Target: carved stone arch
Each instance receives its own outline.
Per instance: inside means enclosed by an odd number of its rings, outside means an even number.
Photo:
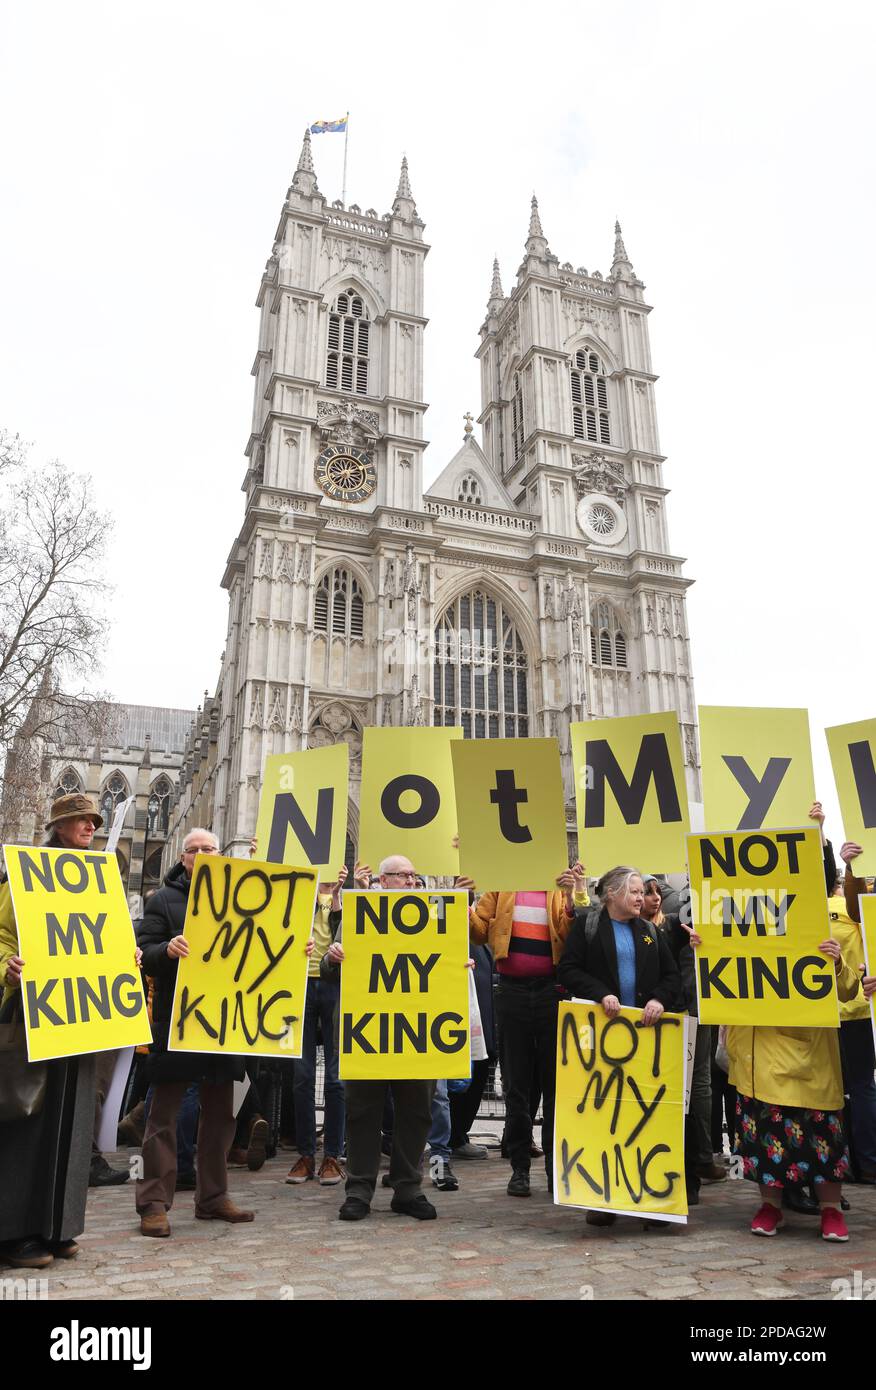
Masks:
[[[99,809],[104,821],[102,829],[104,834],[108,833],[116,807],[132,795],[129,781],[121,768],[113,767],[101,783],[98,801]]]
[[[85,784],[77,770],[68,764],[56,779],[55,788],[52,798],[57,799],[64,796],[83,792]]]
[[[530,612],[505,577],[486,568],[463,571],[451,578],[436,596],[434,625],[438,624],[446,612],[458,597],[467,590],[481,588],[487,593],[500,599],[503,607],[511,618],[525,645],[530,662],[534,666],[540,651],[538,628]]]
[[[375,288],[359,276],[346,269],[328,278],[320,287],[320,291],[323,296],[323,309],[330,310],[338,295],[347,290],[351,290],[360,295],[367,307],[371,321],[384,320],[387,313],[387,306]]]
[[[575,332],[564,344],[563,350],[569,354],[574,362],[574,354],[591,346],[604,360],[609,375],[615,375],[620,369],[620,364],[611,348],[592,328],[586,328]]]
[[[376,588],[368,571],[358,560],[346,554],[337,554],[331,557],[318,561],[315,571],[313,582],[314,590],[318,589],[320,583],[325,574],[331,571],[336,567],[342,567],[348,569],[359,585],[367,604],[373,602],[377,596]]]
[[[504,402],[510,400],[513,389],[514,376],[519,372],[522,361],[522,354],[516,350],[506,366],[500,382],[501,397]]]

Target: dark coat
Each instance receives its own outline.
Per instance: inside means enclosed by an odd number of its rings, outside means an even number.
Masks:
[[[558,969],[558,982],[575,997],[600,1001],[607,995],[621,996],[613,928],[607,909],[577,910]],[[681,980],[666,937],[649,923],[637,918],[630,921],[635,941],[636,967],[636,986],[635,1007],[643,1008],[650,999],[658,1000],[669,1012],[683,1008]]]
[[[694,950],[690,943],[690,938],[682,923],[682,913],[666,914],[658,930],[666,939],[680,975],[684,1007],[687,1012],[696,1017],[698,1012],[696,978],[696,962]],[[687,904],[686,921],[690,925],[689,896],[689,889],[685,889],[681,904],[682,912]]]
[[[244,1058],[233,1055],[168,1052],[167,1045],[179,960],[168,957],[166,947],[172,938],[183,933],[191,881],[181,863],[177,863],[166,876],[161,887],[149,900],[137,929],[137,941],[143,952],[142,970],[153,979],[152,1022],[153,1041],[148,1059],[147,1074],[151,1082],[202,1081],[216,1083],[244,1079]]]

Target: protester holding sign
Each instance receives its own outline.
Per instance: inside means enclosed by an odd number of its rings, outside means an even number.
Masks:
[[[507,1195],[529,1197],[532,1132],[530,1100],[534,1070],[538,1070],[542,1094],[544,1135],[552,1135],[556,1078],[557,991],[556,970],[576,908],[589,905],[584,867],[578,863],[557,877],[557,891],[485,893],[470,911],[470,937],[475,945],[489,944],[500,980],[495,999],[502,1080],[506,1111],[505,1140],[512,1169]],[[553,1153],[549,1139],[544,1146],[548,1189],[552,1190]]]
[[[234,1137],[233,1082],[244,1078],[244,1065],[241,1056],[167,1051],[167,1045],[179,960],[190,951],[183,931],[194,864],[197,854],[218,854],[218,841],[210,831],[195,827],[184,838],[180,861],[169,871],[160,890],[149,900],[139,931],[144,971],[156,981],[153,999],[153,1043],[150,1050],[149,1075],[154,1085],[152,1104],[142,1146],[144,1177],[137,1183],[136,1204],[143,1236],[164,1237],[171,1235],[168,1216],[175,1194],[177,1158],[176,1118],[184,1095],[192,1081],[200,1082],[201,1115],[197,1149],[196,1215],[202,1219],[218,1219],[233,1223],[254,1220],[254,1213],[238,1209],[228,1197],[226,1156]]]
[[[643,919],[644,885],[640,873],[632,867],[618,866],[603,876],[596,887],[602,906],[586,911],[578,908],[558,970],[558,981],[576,998],[597,1001],[611,1020],[622,1008],[643,1008],[642,1025],[655,1025],[665,1011],[673,1011],[682,1007],[682,991],[679,973],[665,936]],[[585,1217],[589,1225],[609,1225],[616,1219],[614,1212],[591,1212]]]
[[[300,1156],[287,1175],[286,1184],[295,1185],[317,1178],[321,1186],[332,1186],[342,1181],[341,1156],[344,1150],[344,1086],[338,1076],[338,1055],[335,1038],[335,1018],[339,1001],[338,981],[321,977],[320,965],[333,940],[341,921],[341,894],[348,875],[347,867],[343,864],[335,881],[319,883],[313,923],[313,951],[309,959],[301,1058],[296,1060],[293,1086],[296,1142]],[[317,1174],[316,1165],[316,1120],[315,1095],[317,1052],[317,1024],[321,1030],[324,1058],[324,1155]]]
[[[869,1003],[861,989],[851,1000],[840,1000],[840,1046],[844,1088],[847,1095],[851,1134],[852,1160],[857,1181],[876,1183],[876,1081],[874,1077],[876,1055]],[[864,944],[859,923],[860,905],[855,902],[856,916],[852,917],[848,910],[842,882],[837,880],[833,895],[829,900],[832,936],[839,942],[843,956],[856,974],[863,975],[865,962]],[[855,856],[850,855],[846,872],[846,882],[852,874],[851,864]],[[845,844],[841,852],[844,859],[849,850],[859,847]]]
[[[75,1239],[84,1229],[94,1123],[94,1054],[81,1054],[30,1065],[45,1067],[46,1086],[43,1103],[34,1113],[0,1121],[0,1258],[16,1268],[45,1268],[56,1258],[73,1259],[80,1251]],[[80,851],[89,849],[95,830],[104,823],[93,802],[83,794],[62,797],[52,805],[44,847]],[[27,975],[26,961],[20,956],[16,923],[8,881],[0,884],[0,984],[4,985],[2,1018],[20,1017],[21,982]],[[0,1069],[13,1065],[12,1053],[0,1053]]]
[[[825,1027],[747,1027],[738,1025],[728,1028],[727,1047],[730,1060],[730,1079],[737,1089],[735,1152],[743,1158],[743,1176],[759,1184],[762,1203],[751,1224],[752,1234],[772,1237],[784,1222],[781,1206],[783,1187],[805,1181],[813,1181],[821,1209],[821,1233],[824,1240],[848,1241],[848,1231],[840,1209],[842,1181],[849,1169],[842,1119],[843,1087],[837,1030]],[[839,1000],[850,1000],[858,993],[860,977],[844,959],[838,940],[826,939],[817,949],[834,963]],[[701,944],[695,933],[693,944]]]
[[[381,1152],[381,1126],[387,1089],[391,1085],[394,1104],[394,1123],[388,1182],[394,1190],[391,1210],[421,1220],[434,1220],[438,1212],[421,1191],[423,1155],[431,1125],[435,1080],[429,1077],[430,1038],[434,1052],[436,1035],[444,1054],[465,1044],[464,1075],[469,1073],[468,1028],[452,1027],[450,1037],[440,1031],[454,1022],[447,1012],[436,1015],[421,1010],[417,1023],[425,1035],[415,1043],[415,1053],[404,1058],[398,1055],[399,1043],[407,1053],[411,1028],[404,1006],[389,1007],[397,981],[402,981],[402,1002],[410,994],[422,994],[423,981],[445,974],[446,966],[430,941],[428,959],[422,960],[415,951],[386,962],[378,951],[357,953],[371,959],[366,978],[386,996],[387,1007],[377,1015],[373,1005],[362,1014],[344,1013],[340,1069],[346,1065],[361,1078],[345,1080],[347,1159],[346,1198],[339,1211],[340,1220],[357,1221],[369,1216],[376,1186]],[[376,934],[378,940],[388,941],[391,908],[385,899],[372,904],[364,892],[344,897],[344,915],[349,901],[364,903],[354,911],[351,925],[363,928],[362,942]],[[379,889],[397,895],[409,889],[409,905],[418,907],[417,872],[406,857],[399,855],[387,858],[380,864]],[[322,978],[336,976],[345,958],[344,948],[337,938],[322,960]],[[434,937],[429,911],[419,922],[400,922],[396,929],[410,947],[424,929]],[[360,888],[370,887],[370,867],[357,864],[354,878]],[[347,1007],[343,997],[341,1012]]]

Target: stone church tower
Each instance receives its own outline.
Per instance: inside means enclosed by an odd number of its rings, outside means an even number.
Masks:
[[[217,697],[220,714],[215,766],[209,779],[214,828],[226,853],[246,854],[255,825],[262,764],[268,754],[346,740],[351,752],[350,839],[357,842],[362,730],[367,725],[461,724],[471,736],[554,735],[561,741],[570,804],[569,723],[583,718],[677,708],[682,722],[691,796],[699,800],[694,701],[681,560],[670,553],[643,288],[617,231],[609,275],[561,264],[549,249],[534,197],[524,254],[510,295],[505,296],[496,263],[480,337],[482,449],[467,415],[462,447],[424,494],[424,226],[414,201],[405,160],[390,213],[327,202],[319,190],[307,133],[259,289],[260,323],[243,521],[222,581],[229,594],[229,625]],[[201,809],[183,794],[177,806],[173,849]]]

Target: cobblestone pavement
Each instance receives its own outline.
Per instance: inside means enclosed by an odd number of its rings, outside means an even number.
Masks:
[[[168,1241],[142,1238],[135,1218],[133,1184],[90,1191],[82,1254],[73,1262],[57,1262],[47,1271],[49,1299],[239,1299],[613,1299],[835,1299],[832,1280],[876,1278],[876,1188],[850,1187],[849,1244],[829,1244],[819,1239],[817,1218],[790,1215],[786,1229],[773,1239],[755,1238],[747,1231],[758,1193],[751,1183],[734,1180],[703,1187],[701,1205],[692,1209],[688,1225],[644,1231],[641,1222],[623,1218],[611,1230],[586,1227],[583,1212],[555,1207],[548,1196],[543,1171],[533,1166],[533,1195],[527,1200],[507,1197],[508,1166],[493,1149],[488,1160],[457,1163],[461,1187],[455,1194],[426,1190],[438,1208],[438,1221],[422,1223],[389,1212],[390,1192],[379,1187],[371,1217],[360,1223],[340,1223],[336,1217],[344,1189],[285,1185],[284,1177],[297,1155],[283,1151],[256,1173],[232,1169],[230,1187],[233,1199],[256,1210],[255,1223],[235,1226],[195,1220],[192,1193],[180,1193],[171,1215],[172,1236]],[[131,1151],[123,1151],[110,1161],[123,1164]],[[24,1273],[0,1267],[0,1277]]]

